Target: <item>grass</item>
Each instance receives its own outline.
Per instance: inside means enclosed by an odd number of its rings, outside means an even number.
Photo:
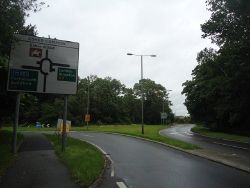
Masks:
[[[17,156],[12,154],[11,150],[12,136],[12,132],[7,130],[1,130],[0,128],[0,176],[2,176],[7,168],[12,165],[16,157]],[[21,134],[17,134],[17,144],[19,147],[23,139],[23,137]]]
[[[144,128],[144,134],[141,134],[141,126],[139,125],[107,125],[105,126],[89,126],[87,131],[87,127],[74,127],[73,130],[78,131],[86,131],[103,132],[118,133],[123,134],[140,137],[156,141],[170,145],[180,148],[189,150],[198,149],[199,147],[193,144],[192,144],[172,138],[159,135],[159,131],[162,129],[166,128],[166,126],[154,125],[145,125]]]
[[[224,139],[233,141],[246,142],[250,143],[250,137],[244,136],[233,134],[226,133],[222,132],[218,132],[212,131],[209,129],[202,126],[196,126],[191,129],[191,130],[196,133],[198,133],[205,136],[212,137],[210,138]]]
[[[91,125],[89,126],[88,127],[88,131],[86,126],[82,127],[72,127],[71,131],[72,130],[77,131],[86,131],[103,132],[107,132],[124,134],[134,136],[145,138],[156,141],[160,142],[180,148],[185,149],[192,150],[201,148],[193,144],[182,141],[172,138],[159,135],[159,131],[162,129],[166,128],[166,126],[158,125],[144,125],[145,133],[143,136],[141,133],[141,125],[113,125],[95,126]],[[55,131],[55,128],[45,128],[25,127],[20,127],[19,126],[18,131]]]
[[[94,182],[100,175],[103,169],[104,165],[104,158],[101,152],[93,146],[85,142],[75,139],[68,137],[66,143],[71,147],[66,147],[65,152],[61,152],[61,142],[57,135],[46,135],[51,141],[53,144],[56,153],[66,166],[67,166],[71,173],[74,180],[78,183],[83,187],[90,187]]]
[[[49,131],[54,131],[57,129],[55,127],[43,128],[37,128],[34,126],[32,127],[18,127],[18,129],[16,130],[21,131],[29,131],[34,132]],[[12,131],[12,127],[3,127],[4,130],[7,130]]]

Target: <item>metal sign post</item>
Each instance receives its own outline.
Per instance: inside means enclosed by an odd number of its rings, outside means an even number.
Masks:
[[[63,124],[62,139],[62,152],[66,151],[65,150],[66,136],[66,128],[67,114],[67,95],[65,95],[64,98],[64,107],[63,120]]]
[[[17,130],[19,118],[19,114],[20,98],[20,93],[17,93],[16,101],[15,116],[15,121],[13,125],[13,129],[12,144],[12,152],[15,154],[17,151],[16,147],[17,141]]]
[[[163,112],[161,113],[161,117],[162,125],[166,124],[165,123],[165,120],[167,120],[167,115],[168,117],[167,113]]]
[[[89,87],[90,83],[89,76],[88,77],[88,89],[87,94],[88,92],[87,99],[87,113],[85,117],[85,120],[87,124],[87,131],[88,129],[88,124],[90,120],[89,109],[89,99],[90,101],[89,96]]]

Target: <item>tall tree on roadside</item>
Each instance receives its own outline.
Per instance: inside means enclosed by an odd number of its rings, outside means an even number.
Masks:
[[[187,97],[185,103],[193,120],[203,122],[213,128],[222,130],[231,129],[245,129],[249,130],[250,118],[248,112],[249,112],[250,100],[249,96],[250,92],[250,20],[250,4],[248,0],[207,0],[206,2],[209,10],[212,12],[210,19],[205,23],[200,26],[203,32],[202,38],[209,38],[220,48],[217,51],[209,49],[205,49],[199,53],[197,58],[198,64],[192,73],[193,77],[191,81],[186,81],[183,85],[184,87],[183,92]]]
[[[169,116],[173,116],[173,114],[170,108],[171,103],[168,99],[168,94],[166,88],[159,84],[157,84],[153,81],[149,79],[143,79],[140,83],[136,83],[134,86],[134,91],[136,96],[139,98],[141,97],[141,92],[143,92],[144,96],[144,122],[147,124],[160,124],[161,119],[160,114],[162,112],[163,104],[165,108],[165,112],[167,112]],[[143,87],[143,91],[141,90]]]
[[[15,94],[6,92],[8,59],[10,52],[11,42],[14,38],[13,37],[15,33],[34,35],[36,34],[35,27],[31,25],[25,26],[25,19],[29,16],[29,12],[32,11],[36,12],[40,10],[44,3],[37,0],[1,0],[0,3],[0,79],[0,127],[3,121],[9,121],[10,115],[14,110],[15,98]]]

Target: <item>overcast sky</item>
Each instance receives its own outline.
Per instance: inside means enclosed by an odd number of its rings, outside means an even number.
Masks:
[[[201,34],[200,25],[209,19],[210,14],[206,9],[205,0],[107,0],[103,1],[97,0],[47,0],[46,2],[50,7],[30,16],[27,20],[27,24],[36,24],[40,37],[48,37],[77,42],[80,42],[79,76],[83,78],[91,74],[100,77],[110,76],[119,80],[128,87],[132,87],[140,78],[140,58],[133,56],[126,56],[128,52],[136,54],[157,54],[156,58],[148,57],[143,58],[144,72],[144,78],[149,78],[171,90],[170,95],[170,99],[173,103],[172,110],[177,115],[187,115],[187,110],[183,104],[185,97],[181,95],[182,87],[182,83],[191,78],[191,73],[193,69],[197,64],[196,59],[197,53],[207,46],[211,46],[210,41],[201,38]]]

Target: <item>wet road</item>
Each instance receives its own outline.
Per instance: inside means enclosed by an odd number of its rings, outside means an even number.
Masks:
[[[114,171],[114,176],[123,180],[128,187],[135,188],[150,188],[154,187],[159,188],[175,188],[179,187],[192,188],[224,188],[237,187],[246,188],[250,187],[250,174],[198,157],[179,151],[154,143],[124,136],[99,133],[93,133],[75,132],[70,134],[70,136],[91,142],[102,148],[105,152],[109,154],[113,161]]]
[[[204,149],[210,151],[221,157],[225,158],[230,161],[235,161],[241,164],[250,168],[250,144],[245,143],[241,143],[209,138],[201,136],[198,135],[191,132],[191,128],[195,125],[191,124],[180,124],[164,130],[160,131],[160,134],[163,135],[181,140],[201,146]]]

